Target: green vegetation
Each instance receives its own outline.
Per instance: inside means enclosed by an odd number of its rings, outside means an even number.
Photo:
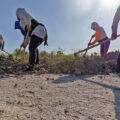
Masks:
[[[63,53],[66,52],[62,49],[60,48],[59,47],[57,51],[52,51],[49,53],[46,51],[42,51],[39,53],[40,57],[40,59],[49,59],[64,60],[74,60],[75,58],[73,54],[67,54],[67,55]],[[17,60],[22,59],[28,61],[29,57],[29,53],[28,52],[23,50],[24,49],[15,49],[12,55],[13,59]],[[94,53],[90,55],[87,54],[86,57],[89,59],[91,59],[95,57],[99,57],[100,56],[96,53]],[[82,58],[83,56],[83,54],[81,54],[80,53],[79,58]]]
[[[49,53],[45,51],[42,51],[38,54],[40,55],[40,59],[54,59],[65,60],[70,59],[68,60],[73,60],[74,59],[74,55],[72,54],[65,55],[63,52],[64,51],[60,48],[59,47],[57,51],[52,51]],[[25,60],[28,60],[29,58],[29,53],[28,52],[23,50],[22,48],[22,50],[18,49],[15,49],[15,50],[12,55],[13,57],[13,59],[17,60],[15,59],[19,60],[17,59],[23,59],[23,56]]]
[[[28,60],[29,56],[28,52],[22,49],[15,49],[12,55],[14,60],[15,58],[16,60],[21,59]]]

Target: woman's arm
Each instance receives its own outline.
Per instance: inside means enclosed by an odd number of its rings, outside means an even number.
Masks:
[[[31,28],[31,26],[29,24],[27,27],[27,33],[25,37],[24,36],[24,40],[22,44],[21,43],[21,47],[26,48],[29,42],[29,35]]]
[[[95,36],[95,40],[89,44],[92,45],[93,45],[100,40],[101,33],[102,32],[98,29],[94,35],[93,39]]]
[[[92,39],[96,36],[94,35],[96,34],[92,35],[90,40],[88,44],[89,47],[91,44]]]

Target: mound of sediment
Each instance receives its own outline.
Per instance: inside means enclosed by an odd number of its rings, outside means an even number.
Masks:
[[[15,60],[11,57],[7,58],[3,56],[0,56],[0,73],[1,75],[8,74],[22,74],[25,73],[23,74],[28,73],[24,71],[28,68],[28,63],[23,62],[23,60]],[[44,65],[39,65],[38,68],[37,66],[35,70],[40,72],[41,73],[46,73],[48,72],[44,69]],[[34,70],[33,72],[35,72]]]
[[[20,60],[13,60],[11,57],[7,58],[3,56],[0,56],[0,74],[13,74],[21,72],[20,71],[25,69],[26,68],[26,64],[25,64]]]
[[[119,53],[120,52],[110,52],[112,53],[108,53],[108,55],[104,58],[99,57],[95,57],[91,59],[86,59],[82,58],[77,60],[61,60],[47,59],[43,59],[40,61],[40,65],[36,65],[35,70],[32,72],[39,72],[40,74],[49,73],[53,73],[58,74],[62,73],[67,74],[79,74],[77,75],[86,74],[101,74],[114,73],[116,71],[116,67],[117,57]],[[0,56],[0,74],[17,74],[26,73],[25,70],[28,66],[28,63],[25,63],[21,60],[14,60],[11,58],[6,58],[2,56]]]
[[[91,59],[82,58],[77,60],[47,60],[44,62],[43,60],[44,64],[46,64],[48,68],[49,69],[47,69],[49,73],[54,73],[61,74],[59,73],[69,74],[79,74],[77,75],[86,74],[103,74],[114,73],[116,70],[117,57],[119,53],[120,52],[110,52],[112,53],[108,53],[108,55],[104,58],[99,57],[95,57]]]

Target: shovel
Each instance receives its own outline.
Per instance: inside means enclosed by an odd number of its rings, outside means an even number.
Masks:
[[[24,62],[25,58],[25,47],[23,51],[23,57],[22,59]],[[20,53],[22,49],[20,46]]]
[[[83,56],[85,59],[86,56],[86,52],[87,54],[88,49],[87,49],[86,50]],[[89,48],[89,44],[91,43],[92,39],[93,38],[91,38],[88,44],[87,48],[88,48]]]
[[[10,56],[11,54],[6,51],[2,49],[0,49],[2,51]]]
[[[2,49],[0,49],[0,50],[5,53],[10,57],[8,58],[13,58],[13,55]]]
[[[75,58],[77,58],[77,56],[78,54],[83,52],[88,51],[88,50],[100,45],[113,39],[110,39],[112,38],[109,39],[104,41],[97,44],[84,49],[74,53]],[[120,37],[120,33],[119,35],[116,36],[119,37]]]

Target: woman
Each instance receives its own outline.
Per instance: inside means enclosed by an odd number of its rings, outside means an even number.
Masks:
[[[91,30],[92,28],[95,32],[95,34],[91,37],[91,41],[94,37],[96,39],[92,42],[88,44],[90,45],[94,45],[96,42],[100,42],[99,43],[104,41],[109,39],[107,38],[109,37],[107,37],[105,32],[103,28],[102,27],[97,24],[99,23],[93,22],[91,25]],[[100,45],[100,53],[102,57],[106,56],[108,49],[109,49],[110,41],[108,41]]]
[[[18,19],[20,23],[19,22],[21,29],[22,27],[23,31],[25,31],[26,34],[23,42],[21,45],[21,47],[26,48],[29,42],[29,55],[30,53],[29,60],[29,65],[30,63],[28,70],[33,70],[34,66],[36,62],[36,60],[39,64],[38,58],[39,60],[39,55],[38,46],[44,42],[44,45],[47,45],[47,31],[44,25],[38,22],[23,8],[18,8],[16,12],[17,19]],[[29,41],[30,38],[30,43]]]
[[[120,16],[120,5],[119,5],[113,19],[112,26],[112,30],[111,39],[114,40],[117,38],[118,24],[119,26]]]
[[[0,50],[3,50],[4,48],[4,41],[2,35],[0,33]]]
[[[119,23],[120,21],[120,5],[119,5],[113,19],[112,26],[112,30],[111,39],[114,40],[118,37],[117,35]],[[117,71],[116,72],[120,73],[120,52],[117,58]]]

